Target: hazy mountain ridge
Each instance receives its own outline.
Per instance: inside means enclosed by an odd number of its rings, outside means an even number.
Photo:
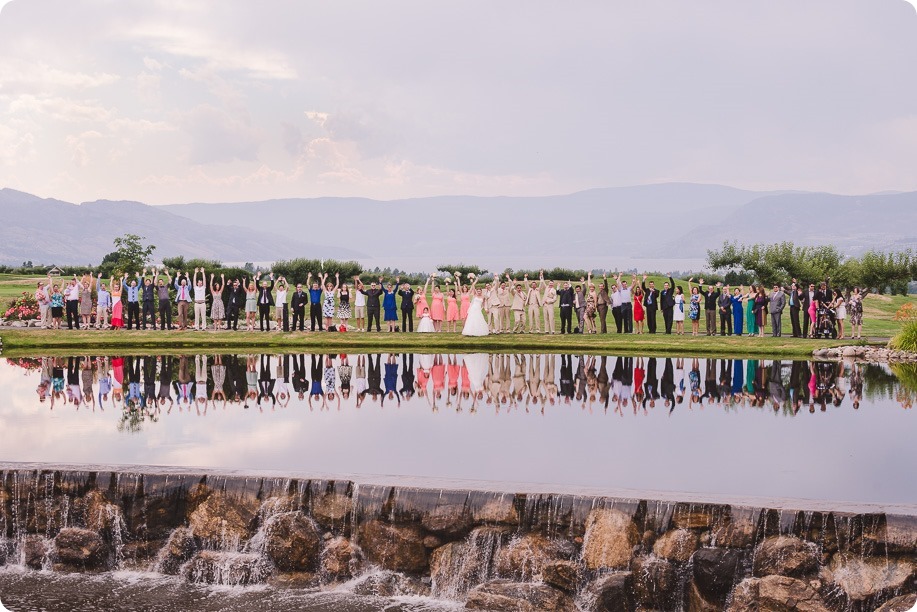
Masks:
[[[151,206],[137,202],[100,200],[79,205],[52,199],[46,199],[10,189],[1,189],[0,194],[0,213],[5,221],[0,234],[0,262],[15,265],[27,260],[64,265],[97,264],[105,254],[113,250],[113,240],[116,236],[132,233],[146,237],[148,243],[156,245],[155,257],[182,255],[221,259],[225,261],[248,261],[273,260],[311,254],[320,250],[332,249],[342,257],[358,257],[362,253],[330,247],[318,247],[311,243],[241,226],[209,225],[178,216],[161,207]]]

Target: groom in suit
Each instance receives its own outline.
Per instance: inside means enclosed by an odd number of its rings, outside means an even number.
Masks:
[[[665,283],[659,299],[663,314],[665,329],[665,334],[671,334],[673,322],[673,315],[675,304],[674,282],[671,276],[669,276],[669,281]]]
[[[274,299],[272,293],[275,284],[274,279],[274,275],[272,272],[269,277],[269,281],[262,281],[260,284],[257,301],[259,310],[260,331],[270,331],[270,309],[274,304]],[[264,328],[267,323],[267,329]]]
[[[650,334],[655,334],[657,325],[656,316],[659,303],[659,292],[655,287],[654,281],[649,281],[649,287],[647,287],[646,280],[647,277],[644,273],[643,277],[642,286],[644,293],[644,304],[648,330]]]

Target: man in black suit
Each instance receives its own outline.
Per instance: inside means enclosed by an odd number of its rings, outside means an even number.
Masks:
[[[646,317],[648,330],[650,334],[656,334],[656,315],[659,304],[660,297],[659,292],[655,287],[654,281],[650,281],[647,288],[646,280],[647,276],[643,274],[642,286],[644,293],[643,303]]]
[[[228,289],[228,295],[226,312],[227,314],[227,329],[237,330],[237,327],[240,309],[244,308],[245,298],[245,292],[239,280],[235,279],[231,288]]]
[[[274,276],[272,272],[269,277],[269,281],[262,281],[259,288],[257,301],[259,312],[260,331],[270,331],[270,309],[274,304],[274,300],[272,292],[274,287]],[[266,323],[267,329],[264,328]]]
[[[405,282],[397,292],[401,297],[401,303],[402,323],[401,332],[413,332],[413,323],[414,297],[415,293],[410,284]],[[400,282],[400,276],[396,280],[396,287]]]
[[[800,310],[804,293],[799,286],[797,280],[793,279],[790,290],[787,295],[790,308],[790,316],[792,328],[792,335],[795,339],[802,335],[800,323]]]
[[[706,292],[703,292],[705,317],[705,327],[706,335],[711,336],[716,336],[716,321],[717,301],[721,294],[720,288],[722,283],[717,282],[715,289],[713,285],[708,285]],[[703,279],[700,279],[700,284],[703,285]]]
[[[673,322],[673,315],[675,303],[675,295],[674,291],[675,283],[670,275],[659,297],[659,301],[663,315],[666,334],[671,334]]]
[[[731,336],[733,328],[732,311],[732,302],[728,284],[718,298],[717,302],[720,320],[720,336]]]
[[[297,321],[299,322],[299,331],[304,331],[304,323],[305,307],[309,302],[308,294],[303,289],[303,285],[299,282],[291,299],[291,307],[293,315],[292,320],[292,330],[296,331]]]
[[[381,306],[380,301],[382,295],[384,291],[381,286],[383,279],[381,276],[379,279],[379,286],[374,280],[371,284],[370,289],[365,289],[364,284],[360,283],[359,291],[366,296],[367,320],[367,332],[371,331],[373,320],[375,317],[377,332],[381,332],[380,319]]]
[[[558,292],[558,300],[560,307],[561,334],[572,333],[572,320],[574,297],[574,291],[569,282],[565,282],[562,290]]]

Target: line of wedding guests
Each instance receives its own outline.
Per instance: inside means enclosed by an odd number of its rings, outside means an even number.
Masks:
[[[537,411],[556,405],[576,405],[585,410],[643,413],[658,407],[669,411],[714,405],[724,407],[748,406],[796,413],[807,407],[810,412],[840,406],[847,397],[856,410],[863,396],[863,366],[855,363],[793,362],[729,359],[659,358],[521,354],[513,355],[456,355],[372,354],[348,355],[246,355],[41,358],[37,392],[40,402],[86,409],[144,411],[151,417],[173,410],[196,409],[198,413],[234,405],[244,408],[287,407],[293,397],[314,409],[341,409],[342,400],[360,408],[365,402],[396,405],[418,398],[433,410],[493,407],[497,412],[514,410]],[[908,409],[912,401],[909,395],[897,398]],[[482,357],[480,365],[471,361]]]
[[[459,273],[443,277],[433,273],[422,286],[413,287],[397,277],[386,282],[382,276],[367,285],[354,276],[351,284],[334,275],[309,273],[304,282],[293,283],[273,273],[229,280],[197,267],[192,273],[153,268],[118,278],[75,276],[64,284],[49,277],[46,282],[39,282],[35,293],[43,328],[60,329],[65,315],[69,329],[154,329],[171,330],[238,330],[241,318],[246,330],[306,331],[306,312],[308,306],[309,331],[381,330],[381,320],[389,331],[414,332],[416,320],[418,331],[459,331],[473,303],[473,274],[463,283]],[[594,279],[591,274],[577,283],[546,280],[542,272],[537,279],[513,279],[507,274],[483,285],[482,305],[491,333],[558,333],[555,316],[559,311],[560,333],[609,333],[609,311],[617,333],[656,334],[661,311],[664,334],[685,334],[685,322],[689,321],[691,334],[704,335],[763,335],[768,324],[774,337],[782,336],[783,314],[788,307],[793,337],[813,337],[828,315],[840,339],[846,336],[845,322],[849,317],[851,338],[862,338],[863,300],[869,291],[855,287],[845,294],[829,286],[830,279],[816,283],[774,284],[770,291],[762,285],[733,287],[688,280],[685,286],[669,276],[661,288],[634,274],[629,280],[621,274]],[[177,319],[173,326],[173,301],[176,305]]]

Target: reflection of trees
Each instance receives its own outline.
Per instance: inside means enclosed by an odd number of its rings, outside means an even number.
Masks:
[[[870,400],[889,399],[895,399],[899,380],[891,371],[881,365],[875,364],[865,364],[860,366],[864,383],[864,389],[863,394],[865,398]]]
[[[912,408],[917,395],[917,363],[897,363],[889,365],[897,378],[899,385],[897,389],[896,400],[905,408]]]
[[[139,406],[125,403],[122,413],[117,425],[117,430],[120,432],[139,433],[142,429],[144,422],[154,423],[159,420],[155,414],[151,414]]]

